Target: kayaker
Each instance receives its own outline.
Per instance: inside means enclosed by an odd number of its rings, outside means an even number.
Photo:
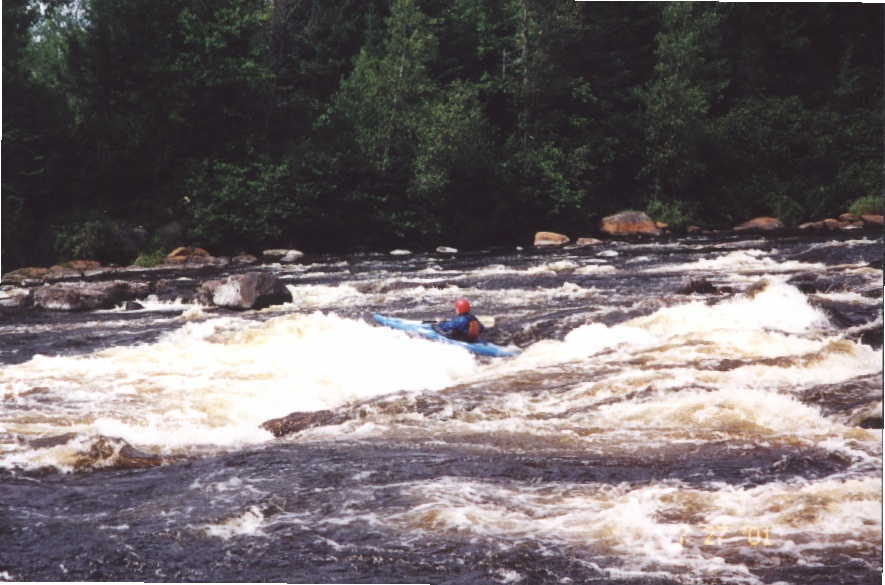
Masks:
[[[450,338],[461,341],[472,342],[477,341],[484,328],[480,322],[474,315],[470,313],[470,303],[465,299],[459,299],[454,304],[458,316],[454,318],[437,323],[434,327],[437,331]]]

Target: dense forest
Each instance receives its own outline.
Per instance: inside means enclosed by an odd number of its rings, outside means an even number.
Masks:
[[[883,183],[883,6],[834,4],[609,3],[533,0],[3,0],[2,269],[82,257],[126,264],[184,243],[203,246],[218,254],[289,245],[309,251],[343,251],[406,244],[419,248],[447,244],[466,248],[528,241],[534,229],[589,233],[602,216],[631,207],[674,225],[730,226],[756,215],[773,215],[790,224],[837,214],[855,206],[881,207]]]

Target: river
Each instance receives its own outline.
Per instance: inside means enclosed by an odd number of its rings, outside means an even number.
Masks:
[[[286,281],[293,301],[258,311],[232,312],[180,302],[143,299],[144,310],[19,314],[0,321],[0,581],[160,581],[366,583],[856,584],[882,582],[882,236],[861,233],[834,237],[760,237],[712,236],[641,242],[614,241],[578,249],[499,249],[473,253],[304,257],[302,264],[260,266]],[[481,358],[455,347],[371,324],[371,312],[416,319],[448,317],[459,297],[469,298],[477,315],[495,318],[487,339],[522,351],[517,358]],[[276,438],[261,423],[297,412],[305,413],[296,431]]]

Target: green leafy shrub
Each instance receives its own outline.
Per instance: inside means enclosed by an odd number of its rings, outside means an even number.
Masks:
[[[138,253],[139,237],[137,230],[109,218],[92,216],[84,218],[73,219],[55,228],[54,248],[59,262],[74,259],[91,259],[107,263],[125,264]]]
[[[187,181],[189,213],[193,228],[192,233],[196,241],[214,248],[241,248],[283,238],[290,221],[300,213],[299,200],[288,184],[290,169],[287,163],[276,164],[266,160],[259,160],[238,164],[214,160],[204,162],[196,166]]]
[[[856,215],[875,214],[882,214],[885,209],[885,196],[879,195],[868,195],[855,200],[849,207],[848,211]]]
[[[166,257],[166,251],[158,249],[152,252],[139,254],[139,255],[133,263],[135,265],[148,268],[156,266],[163,263]]]
[[[684,227],[693,222],[694,213],[688,204],[680,200],[666,201],[658,199],[654,199],[647,204],[646,212],[653,220],[665,223],[674,229],[679,229]]]

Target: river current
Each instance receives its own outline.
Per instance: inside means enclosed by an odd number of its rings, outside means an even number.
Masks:
[[[293,301],[258,311],[234,312],[148,298],[142,310],[20,314],[0,323],[0,581],[163,581],[357,583],[853,584],[882,582],[882,236],[859,234],[834,237],[701,237],[566,249],[489,250],[479,253],[305,257],[301,264],[260,266],[285,280]],[[477,315],[495,320],[486,339],[522,351],[518,358],[481,358],[455,347],[371,324],[371,312],[416,319],[447,318],[459,297],[469,298]],[[299,423],[277,438],[261,424],[293,413]]]

